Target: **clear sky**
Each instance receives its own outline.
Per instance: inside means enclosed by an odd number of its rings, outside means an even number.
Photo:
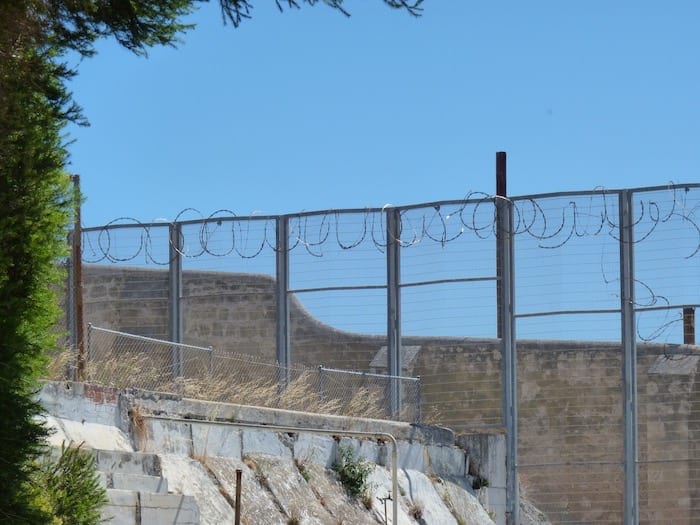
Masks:
[[[145,221],[172,219],[184,208],[196,208],[205,216],[224,208],[241,215],[406,204],[462,197],[471,191],[494,192],[495,151],[507,150],[510,195],[589,189],[645,186],[700,180],[700,2],[693,0],[486,1],[426,0],[421,19],[388,8],[379,0],[346,0],[350,19],[322,4],[279,13],[272,0],[257,0],[253,18],[237,29],[223,25],[216,0],[192,17],[198,27],[187,34],[179,48],[153,49],[147,59],[137,58],[110,41],[99,44],[97,57],[83,61],[71,86],[92,126],[69,129],[72,173],[79,173],[87,200],[82,211],[84,226],[97,226],[123,216]]]

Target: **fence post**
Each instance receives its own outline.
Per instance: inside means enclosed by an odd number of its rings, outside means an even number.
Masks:
[[[515,334],[514,261],[514,238],[512,202],[506,198],[497,196],[495,200],[497,223],[496,238],[500,267],[498,274],[500,284],[499,289],[500,314],[498,316],[499,332],[501,339],[503,361],[502,386],[502,418],[506,433],[506,524],[511,525],[519,525],[519,490],[517,449],[518,439],[517,382],[517,359]]]
[[[421,405],[422,401],[422,384],[421,377],[420,374],[417,378],[417,424],[422,424],[422,409]]]
[[[276,220],[276,293],[277,311],[276,334],[276,350],[278,366],[278,374],[279,388],[282,390],[288,387],[291,361],[290,357],[289,316],[289,298],[288,294],[289,284],[288,216],[278,216]]]
[[[324,399],[323,392],[323,365],[319,365],[318,368],[318,375],[319,373],[318,382],[318,387],[319,401],[322,403]]]
[[[496,249],[496,288],[497,338],[503,338],[503,332],[504,315],[503,306],[503,293],[502,288],[503,276],[502,269],[503,265],[502,260],[502,244],[499,237],[503,231],[497,228],[496,233],[497,244]],[[507,160],[506,152],[496,152],[496,198],[503,197],[505,198],[507,194]],[[499,209],[497,204],[497,214]]]
[[[171,342],[182,343],[183,336],[182,313],[182,248],[183,244],[181,224],[174,223],[169,225],[169,256],[168,279],[169,284],[168,307],[169,305],[168,317],[169,338]],[[183,358],[181,346],[172,346],[172,354],[173,380],[183,376]]]
[[[683,340],[684,344],[689,345],[695,345],[695,307],[684,307],[682,311],[683,321]]]
[[[95,359],[95,354],[92,343],[92,323],[88,323],[87,349],[87,363],[89,363]]]
[[[624,433],[624,489],[623,516],[624,524],[631,525],[638,523],[639,515],[638,503],[639,497],[637,434],[637,391],[635,306],[634,255],[634,220],[632,202],[632,192],[624,189],[619,195],[620,263],[621,330],[621,337],[623,353],[622,362]]]
[[[77,360],[78,356],[77,349],[77,321],[75,299],[75,293],[74,295],[75,285],[74,260],[75,256],[74,252],[75,230],[71,230],[68,234],[68,244],[71,250],[67,258],[66,266],[67,270],[67,282],[65,298],[66,303],[65,307],[66,313],[66,327],[68,331],[69,339],[69,347],[75,352],[74,357],[75,361],[71,371],[71,375],[70,379],[74,381],[78,381],[77,372]]]
[[[401,375],[401,350],[400,279],[400,210],[391,208],[386,210],[387,271],[387,371],[390,376],[388,397],[389,403],[389,415],[393,417],[399,414],[401,410],[401,384],[397,378]]]
[[[82,231],[80,177],[79,175],[72,175],[71,178],[73,185],[73,195],[75,210],[75,218],[72,242],[72,247],[73,299],[75,334],[75,339],[77,350],[77,373],[76,377],[78,381],[84,381],[86,362],[84,334],[84,315],[83,292],[82,261]]]

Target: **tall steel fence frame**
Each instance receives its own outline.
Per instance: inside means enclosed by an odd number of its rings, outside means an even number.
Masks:
[[[502,355],[502,424],[506,431],[506,517],[508,523],[519,524],[518,406],[517,351],[516,323],[520,319],[538,316],[597,313],[619,315],[622,352],[621,366],[623,430],[623,520],[625,524],[639,523],[639,497],[637,407],[639,398],[637,391],[637,359],[636,314],[650,308],[639,306],[635,300],[635,218],[633,198],[636,193],[670,190],[700,189],[700,184],[687,184],[630,189],[556,193],[513,197],[487,196],[471,199],[438,202],[396,207],[330,210],[324,213],[344,214],[369,213],[381,214],[384,224],[386,267],[386,283],[379,285],[356,285],[295,289],[290,286],[290,221],[323,212],[312,212],[282,215],[258,215],[253,218],[219,217],[169,223],[168,302],[169,339],[181,344],[183,336],[183,263],[183,226],[192,225],[207,227],[207,221],[261,220],[275,223],[275,241],[272,247],[275,253],[276,303],[276,358],[282,370],[289,370],[291,364],[290,319],[290,298],[292,294],[310,291],[384,289],[386,293],[387,376],[402,376],[402,357],[401,292],[407,286],[456,283],[483,280],[498,282],[498,308],[497,323]],[[616,219],[619,226],[619,308],[535,312],[519,312],[516,307],[515,276],[516,268],[515,251],[519,232],[516,225],[519,203],[554,197],[596,196],[615,199],[619,215]],[[402,214],[419,207],[455,205],[488,203],[493,206],[496,250],[499,262],[492,276],[401,283]],[[386,395],[393,414],[401,411],[401,382],[393,381]],[[83,234],[104,229],[131,228],[133,224],[115,224],[103,227],[83,229]],[[140,223],[139,228],[163,227],[163,223]],[[68,314],[74,313],[75,305],[69,296]],[[74,339],[76,320],[74,314],[70,322]],[[655,308],[677,309],[682,305],[667,305]],[[284,374],[280,381],[283,387],[290,379]],[[700,304],[682,306],[697,308]]]

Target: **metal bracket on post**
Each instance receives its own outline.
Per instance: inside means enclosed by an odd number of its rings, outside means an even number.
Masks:
[[[519,492],[517,451],[518,437],[517,384],[517,359],[515,335],[514,278],[514,237],[512,203],[506,198],[497,196],[495,202],[497,213],[497,239],[500,265],[499,278],[499,300],[500,304],[499,329],[502,344],[503,370],[502,412],[503,424],[506,430],[506,524],[511,525],[519,525]]]
[[[634,221],[631,191],[624,190],[619,193],[620,264],[621,327],[623,358],[622,362],[624,434],[624,486],[623,519],[625,525],[637,525],[639,518],[639,498],[637,426],[637,368],[635,305],[634,242]]]
[[[174,223],[169,226],[169,265],[168,272],[169,292],[168,296],[169,314],[169,338],[172,342],[183,343],[182,292],[182,252],[183,242],[182,237],[181,224]],[[172,346],[172,355],[173,379],[177,380],[183,376],[183,361],[182,348],[179,346]]]
[[[388,397],[390,410],[390,416],[397,416],[401,410],[401,384],[398,378],[401,374],[401,326],[400,303],[400,213],[398,209],[386,209],[387,230],[386,234],[387,246],[387,332],[388,337],[387,346],[387,369],[390,376]]]
[[[289,328],[290,324],[289,311],[289,260],[288,237],[288,226],[289,222],[287,216],[278,216],[276,227],[276,292],[277,312],[276,335],[276,351],[279,368],[278,380],[280,390],[284,390],[289,385],[289,368],[291,364],[290,353],[290,343]]]

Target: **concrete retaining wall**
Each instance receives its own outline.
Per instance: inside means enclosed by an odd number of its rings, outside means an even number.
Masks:
[[[458,523],[459,515],[469,523],[485,525],[492,522],[471,488],[476,476],[492,479],[491,486],[479,497],[488,504],[496,523],[504,523],[504,436],[463,438],[458,442],[451,431],[437,427],[418,427],[401,423],[330,416],[203,402],[148,391],[124,390],[72,382],[46,382],[39,395],[55,433],[51,438],[54,444],[77,439],[96,450],[98,465],[105,471],[110,500],[104,516],[114,516],[114,523],[164,523],[193,524],[201,522],[213,524],[233,522],[230,497],[237,468],[244,470],[247,495],[244,499],[250,523],[282,523],[295,514],[305,523],[336,523],[340,514],[356,523],[375,523],[383,520],[383,509],[374,505],[372,518],[321,473],[336,461],[338,448],[350,444],[358,456],[385,468],[391,462],[387,443],[372,439],[358,440],[342,436],[345,430],[389,433],[399,440],[398,466],[400,473],[402,523],[410,523],[411,506],[420,503],[426,523]],[[242,429],[226,424],[239,422],[338,430],[335,436]],[[370,480],[378,498],[390,492],[391,482],[387,469],[375,469]],[[332,511],[317,494],[324,491],[336,509]],[[321,485],[304,483],[302,469]],[[450,498],[460,498],[461,510],[449,506]],[[175,421],[160,419],[167,416],[187,419]]]

